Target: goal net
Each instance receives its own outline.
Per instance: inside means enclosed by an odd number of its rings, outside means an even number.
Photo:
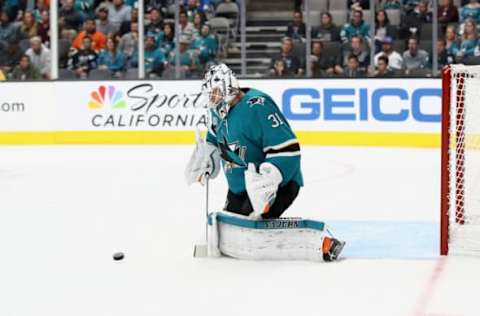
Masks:
[[[442,76],[442,145],[441,232],[441,254],[480,255],[480,66],[451,65],[444,69]]]

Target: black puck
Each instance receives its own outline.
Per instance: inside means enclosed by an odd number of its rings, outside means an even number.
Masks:
[[[124,259],[124,253],[122,252],[118,252],[113,254],[113,258],[116,262],[117,261]]]

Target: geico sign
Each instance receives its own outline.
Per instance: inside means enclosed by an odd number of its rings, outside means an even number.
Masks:
[[[282,110],[288,120],[316,120],[321,118],[327,121],[364,121],[373,120],[387,122],[401,122],[410,119],[420,122],[441,122],[441,89],[435,88],[421,88],[408,90],[400,88],[379,88],[375,89],[359,88],[327,88],[320,90],[312,88],[292,88],[284,91],[282,98]],[[437,113],[427,113],[425,104],[431,97],[435,98],[434,102]]]

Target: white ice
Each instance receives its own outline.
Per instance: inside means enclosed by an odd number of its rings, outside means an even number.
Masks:
[[[402,247],[400,241],[404,238],[415,245],[415,227],[439,227],[439,150],[309,147],[303,147],[303,167],[306,185],[287,215],[309,217],[333,223],[340,235],[357,237],[345,250],[346,259],[335,263],[241,261],[227,258],[215,259],[196,259],[192,258],[193,244],[204,239],[204,188],[197,186],[187,187],[183,178],[183,170],[192,146],[28,146],[0,147],[0,316],[50,315],[61,316],[228,315],[420,315],[441,316],[480,315],[480,304],[477,300],[480,284],[479,272],[480,259],[461,257],[439,258],[435,254],[438,245],[437,236],[430,231],[425,238],[419,236],[422,252],[409,256],[408,247]],[[222,207],[226,190],[225,181],[221,177],[211,183],[211,209]],[[123,261],[112,261],[112,253],[122,251],[127,255]],[[371,241],[362,243],[357,239],[362,236]]]

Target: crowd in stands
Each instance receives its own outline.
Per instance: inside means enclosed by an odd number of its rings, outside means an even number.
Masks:
[[[369,21],[364,19],[364,12],[370,13],[370,0],[348,0],[345,9],[349,19],[345,25],[335,25],[329,12],[322,12],[319,20],[311,29],[311,53],[310,60],[313,77],[363,77],[428,76],[432,75],[432,19],[432,0],[376,0],[375,13],[375,30],[371,33]],[[451,0],[439,0],[438,11],[438,41],[436,45],[438,70],[451,63],[480,64],[480,43],[478,33],[480,18],[480,0],[467,0],[457,1],[458,6]],[[273,77],[304,77],[306,67],[305,54],[306,28],[300,6],[295,12],[282,41],[280,54],[272,59],[269,75]],[[375,52],[372,66],[370,53],[372,45]],[[391,22],[390,15],[397,17],[396,22]],[[295,50],[295,46],[304,48]]]
[[[58,21],[58,42],[60,77],[84,79],[89,78],[99,79],[124,78],[129,72],[137,76],[139,63],[138,44],[138,22],[139,16],[137,0],[59,0]],[[209,19],[215,16],[215,7],[224,2],[235,2],[231,0],[182,0],[179,17],[179,25],[175,26],[174,17],[175,9],[174,0],[145,0],[144,57],[146,78],[160,78],[168,73],[172,76],[177,57],[175,46],[175,32],[179,33],[179,59],[183,78],[193,78],[203,75],[203,69],[216,59],[220,50],[218,38],[209,25]],[[0,76],[18,80],[49,79],[51,65],[49,0],[0,0]]]

